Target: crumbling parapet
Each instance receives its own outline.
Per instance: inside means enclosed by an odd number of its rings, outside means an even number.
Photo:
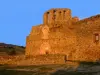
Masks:
[[[79,18],[75,16],[75,17],[72,18],[72,22],[78,22],[79,20]]]
[[[43,22],[44,24],[48,24],[48,16],[49,12],[45,12],[43,16]]]
[[[43,21],[44,19],[44,24],[49,24],[62,23],[63,25],[63,22],[67,22],[66,23],[72,19],[71,12],[71,10],[66,8],[64,9],[58,8],[60,9],[51,9],[46,12],[45,11],[43,18],[44,16]]]
[[[29,45],[28,46],[29,41],[28,40],[29,36],[27,36],[26,39],[26,47],[25,52],[25,56],[29,55],[29,53],[30,53],[28,49]]]

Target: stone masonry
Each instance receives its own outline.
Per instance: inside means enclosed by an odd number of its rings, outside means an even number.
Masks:
[[[100,15],[93,16],[82,20],[78,20],[80,19],[77,17],[72,17],[71,14],[71,10],[67,8],[57,8],[55,9],[51,9],[45,12],[43,16],[43,24],[37,25],[32,27],[32,29],[29,35],[27,36],[26,41],[26,48],[25,55],[28,56],[45,55],[49,54],[53,55],[58,54],[65,55],[67,58],[67,60],[91,61],[95,61],[100,60]]]

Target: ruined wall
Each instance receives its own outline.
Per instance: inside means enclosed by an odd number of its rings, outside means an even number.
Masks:
[[[82,61],[86,60],[91,61],[99,60],[100,58],[100,49],[99,51],[100,45],[100,26],[100,15],[98,16],[91,17],[80,21],[78,17],[72,17],[71,15],[71,11],[72,10],[64,8],[66,9],[51,9],[44,13],[43,18],[43,24],[37,26],[33,26],[31,31],[29,35],[26,40],[26,56],[44,55],[51,54],[61,54],[66,55],[68,60],[78,60]],[[98,35],[98,37],[95,36]],[[97,43],[96,43],[97,41],[99,42]],[[99,41],[97,40],[99,39]]]
[[[32,27],[31,31],[29,35],[28,37],[27,35],[26,42],[26,50],[25,54],[26,56],[29,55],[33,55],[31,56],[38,54],[39,54],[39,46],[40,46],[42,41],[41,38],[41,25],[36,26]]]
[[[66,31],[59,31],[58,33],[59,28],[58,27],[57,31],[54,32],[50,29],[49,28],[47,25],[44,25],[40,28],[41,32],[40,30],[40,34],[39,36],[33,33],[32,32],[31,30],[31,34],[27,37],[26,46],[26,55],[30,55],[34,56],[34,55],[49,54],[67,54],[74,49],[75,49],[76,42],[76,38],[75,33],[74,34],[71,30],[67,29],[66,32],[67,33],[63,33]],[[38,38],[35,38],[36,37]]]
[[[60,55],[62,54],[58,55],[54,54],[56,55],[44,55],[34,56],[26,58],[26,57],[22,55],[20,56],[3,56],[5,57],[1,56],[0,57],[0,65],[17,65],[15,66],[19,65],[22,66],[22,65],[26,66],[24,65],[37,65],[41,64],[39,65],[43,64],[41,65],[46,64],[65,64],[66,63],[65,56],[66,55]]]
[[[73,17],[72,19],[72,23],[73,21],[74,23],[79,21],[79,18],[77,17]]]
[[[81,21],[76,23],[78,27],[76,28],[77,31],[76,31],[77,37],[78,39],[77,40],[80,40],[78,41],[78,44],[82,44],[84,46],[84,45],[89,45],[89,44],[94,46],[97,46],[96,43],[94,43],[94,35],[96,33],[100,34],[100,18],[97,19],[94,18],[94,19],[92,19],[90,18],[89,20],[86,20],[86,21],[83,20],[83,21]],[[81,25],[79,26],[79,25]],[[78,28],[78,29],[77,29]],[[84,42],[83,41],[84,41]],[[83,43],[82,42],[83,42]],[[99,45],[99,44],[98,44]]]
[[[59,53],[60,55],[60,53],[64,54],[68,54],[68,52],[72,50],[71,47],[72,49],[75,45],[76,41],[76,37],[74,33],[70,30],[68,29],[67,29],[65,34],[64,32],[66,31],[59,31],[61,32],[56,31],[56,28],[54,33],[52,30],[50,33],[50,41],[49,41],[51,45],[52,51],[54,53]],[[70,48],[70,49],[69,50],[69,48]]]
[[[76,25],[77,27],[76,28],[77,32],[76,30],[77,38],[77,47],[78,45],[77,50],[75,55],[77,60],[85,60],[83,61],[88,60],[99,60],[100,59],[100,55],[99,57],[100,53],[100,49],[99,51],[100,45],[100,37],[98,37],[98,39],[99,39],[97,43],[96,43],[95,39],[96,41],[95,33],[99,35],[100,36],[100,16],[99,18],[97,17],[98,18],[93,17],[88,19],[87,19],[77,22]]]

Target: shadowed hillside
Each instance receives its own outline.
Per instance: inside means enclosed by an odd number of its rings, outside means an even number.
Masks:
[[[24,54],[24,51],[25,47],[23,46],[14,45],[12,44],[0,43],[0,55],[15,55]]]

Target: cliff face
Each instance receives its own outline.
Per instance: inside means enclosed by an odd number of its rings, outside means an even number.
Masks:
[[[31,31],[29,35],[26,39],[26,56],[31,56],[47,54],[62,54],[67,56],[67,59],[72,60],[99,60],[100,58],[100,56],[98,56],[100,52],[99,47],[100,47],[99,43],[100,39],[99,41],[100,23],[100,17],[99,15],[82,20],[79,20],[78,17],[72,17],[71,15],[71,11],[72,10],[64,8],[66,9],[51,9],[44,13],[43,18],[43,24],[37,25],[38,26],[33,26]],[[89,52],[91,54],[86,54]],[[90,55],[92,54],[93,56]],[[95,58],[92,58],[93,57]]]

